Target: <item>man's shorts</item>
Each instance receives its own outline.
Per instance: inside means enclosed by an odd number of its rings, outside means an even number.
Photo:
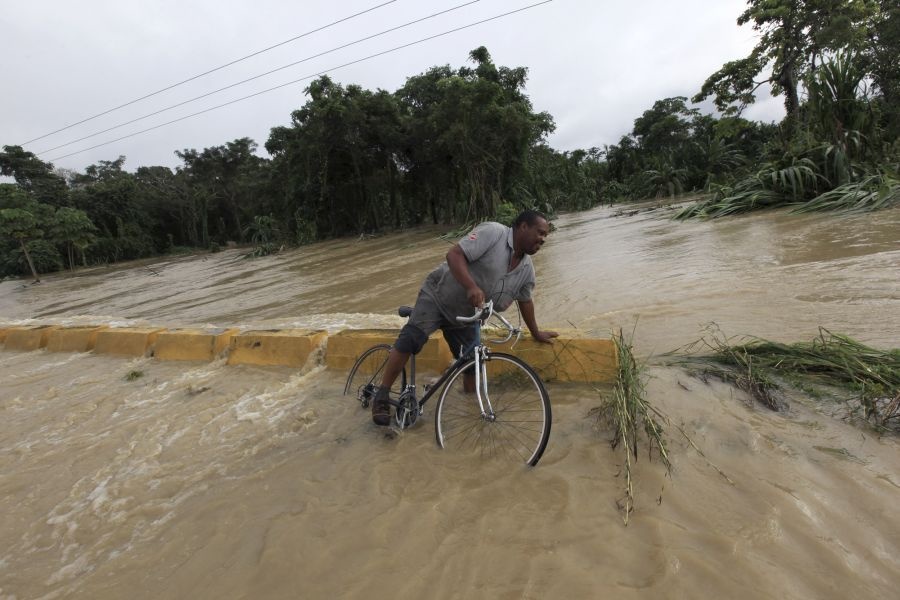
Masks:
[[[420,290],[416,303],[407,323],[402,329],[394,345],[397,350],[405,353],[418,354],[424,346],[431,334],[438,329],[442,330],[445,339],[454,357],[458,358],[461,352],[475,344],[475,327],[471,324],[452,323],[444,317],[434,300],[428,295]]]

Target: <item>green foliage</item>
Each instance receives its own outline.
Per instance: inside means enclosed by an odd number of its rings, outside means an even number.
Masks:
[[[674,218],[719,217],[768,207],[791,205],[799,212],[823,210],[859,211],[884,209],[898,204],[898,172],[900,165],[896,141],[887,134],[891,119],[880,112],[886,108],[864,85],[870,74],[863,68],[868,64],[863,55],[847,50],[840,50],[828,56],[807,79],[807,99],[799,111],[802,119],[800,126],[781,148],[784,153],[777,161],[769,160],[755,173],[739,177],[711,179],[710,188],[715,192],[711,198],[686,207],[676,214]],[[894,107],[893,111],[899,115],[900,108]]]
[[[511,226],[518,215],[522,211],[509,202],[504,202],[498,205],[494,220],[507,226]]]
[[[248,256],[260,257],[275,253],[278,249],[278,245],[274,241],[278,234],[278,228],[276,220],[271,216],[255,216],[252,222],[244,229],[244,235],[250,237],[250,241],[254,245],[254,249]]]
[[[883,172],[863,177],[859,180],[846,183],[824,193],[795,209],[796,212],[831,211],[854,212],[865,212],[900,206],[900,177],[895,173]]]
[[[11,248],[3,257],[0,271],[15,275],[26,275],[30,273],[39,279],[35,273],[48,273],[63,269],[63,260],[55,245],[44,239],[35,239],[26,243],[24,249],[20,246]],[[30,260],[33,265],[28,265]]]
[[[65,180],[54,173],[51,164],[40,161],[33,153],[25,151],[19,146],[4,146],[0,156],[0,175],[12,176],[20,188],[36,201],[58,207],[66,202],[67,192]]]
[[[713,95],[717,108],[727,115],[739,114],[744,107],[754,101],[756,91],[762,83],[770,83],[773,95],[784,94],[788,134],[793,133],[799,119],[800,103],[798,87],[803,79],[815,69],[823,54],[843,48],[859,49],[866,45],[866,31],[871,20],[878,10],[875,4],[867,0],[748,0],[748,7],[737,20],[738,25],[751,24],[760,39],[748,57],[727,63],[718,71],[709,77],[693,100],[697,103]],[[769,75],[759,80],[756,75],[767,70]]]
[[[863,411],[865,418],[881,428],[898,428],[900,424],[900,349],[882,350],[871,348],[845,335],[833,333],[823,328],[811,342],[784,344],[758,338],[746,338],[739,343],[725,336],[713,325],[708,335],[687,348],[689,354],[681,360],[704,365],[704,372],[727,380],[746,390],[752,397],[772,409],[780,408],[777,392],[781,386],[777,378],[803,382],[804,386],[825,385],[847,389]]]
[[[70,270],[75,268],[75,251],[78,250],[82,255],[82,263],[86,262],[84,255],[85,250],[96,238],[97,230],[84,211],[68,207],[61,207],[55,213],[54,220],[49,229],[51,239],[64,246]]]
[[[296,229],[295,234],[296,244],[300,246],[312,243],[317,239],[317,230],[314,222],[306,220],[300,214],[299,208],[296,214],[295,212]]]
[[[652,456],[654,445],[658,451],[660,459],[665,466],[667,473],[671,472],[672,465],[668,456],[665,431],[663,425],[668,419],[647,400],[645,387],[647,378],[644,365],[635,359],[631,344],[620,331],[613,335],[617,357],[617,374],[612,393],[606,397],[601,405],[591,412],[598,420],[613,425],[614,433],[611,444],[614,449],[620,448],[622,452],[624,480],[624,497],[618,502],[626,526],[634,505],[634,493],[632,479],[632,464],[638,459],[638,447],[643,433],[648,445],[648,454]]]

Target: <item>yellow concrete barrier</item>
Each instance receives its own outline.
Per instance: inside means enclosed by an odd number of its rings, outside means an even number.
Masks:
[[[233,336],[239,333],[239,329],[218,329],[214,330],[192,329],[174,329],[160,332],[156,339],[153,350],[153,356],[161,360],[185,360],[208,361],[212,360],[229,347],[230,341]]]
[[[51,333],[58,328],[58,326],[48,325],[37,325],[39,326],[17,327],[9,329],[6,334],[4,342],[7,349],[26,351],[32,351],[46,347]]]
[[[0,339],[7,349],[29,351],[47,347],[50,351],[94,351],[98,353],[144,357],[150,353],[159,360],[187,360],[208,361],[228,350],[228,364],[276,365],[302,367],[315,350],[327,341],[325,361],[328,368],[346,373],[365,350],[376,344],[392,344],[396,338],[398,330],[345,330],[329,336],[322,330],[277,330],[240,332],[236,329],[217,329],[110,328],[95,326],[62,328],[51,325],[25,327],[7,327],[0,329]],[[545,381],[600,382],[614,382],[617,371],[617,356],[613,340],[580,337],[579,332],[564,332],[551,344],[539,344],[526,335],[513,347],[488,343],[494,350],[519,356],[534,368]],[[420,373],[440,373],[452,362],[452,354],[438,331],[429,340],[417,358],[417,367]],[[485,331],[484,338],[489,341],[491,333]]]
[[[105,327],[95,326],[80,326],[76,327],[67,327],[54,330],[50,333],[47,345],[47,350],[54,352],[85,352],[93,350],[95,345],[98,332],[106,328]]]
[[[535,369],[544,381],[599,382],[614,381],[617,370],[617,356],[614,343],[609,339],[580,338],[575,334],[564,333],[551,344],[542,344],[525,335],[513,348],[510,343],[502,345],[487,343],[495,351],[508,353],[520,357]],[[349,371],[358,356],[375,344],[393,344],[399,331],[393,330],[345,330],[329,337],[325,363],[331,369]],[[438,331],[430,339],[416,359],[417,369],[421,372],[441,373],[452,361],[452,354]],[[490,338],[490,332],[485,332],[485,339]]]
[[[376,344],[393,344],[396,340],[399,330],[347,330],[341,331],[329,337],[326,355],[326,364],[328,368],[348,371],[363,352]],[[440,373],[454,360],[446,344],[440,330],[430,337],[422,351],[417,355],[416,366],[420,372]]]
[[[113,328],[98,331],[94,348],[96,353],[133,356],[145,356],[152,346],[160,332],[166,330],[159,328]]]
[[[494,346],[495,350],[509,353],[517,356],[533,367],[545,382],[561,381],[576,382],[611,382],[615,380],[617,372],[617,355],[614,342],[610,339],[578,338],[562,334],[550,344],[539,343],[529,337],[524,337],[511,349],[508,344],[504,346]]]
[[[266,330],[264,331],[248,331],[230,337],[228,364],[279,365],[297,367],[303,366],[312,352],[328,339],[326,331],[298,330]]]

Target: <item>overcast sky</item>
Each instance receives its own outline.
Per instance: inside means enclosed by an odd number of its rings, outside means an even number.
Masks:
[[[388,0],[142,0],[33,0],[29,2],[5,2],[0,15],[0,55],[4,56],[0,84],[0,145],[18,145],[353,14],[373,10],[113,112],[24,145],[57,167],[81,170],[97,161],[126,156],[126,171],[149,165],[178,166],[174,150],[200,149],[247,136],[258,142],[262,156],[270,128],[289,123],[291,113],[305,102],[303,91],[313,77],[324,71],[340,83],[394,91],[409,77],[436,65],[462,66],[473,48],[485,45],[498,65],[529,68],[528,93],[536,110],[551,112],[558,126],[548,142],[561,151],[614,143],[631,130],[634,119],[661,97],[696,94],[703,81],[726,61],[745,56],[756,42],[752,29],[735,25],[746,0],[558,0],[341,68],[346,63],[533,4],[540,0],[481,0],[439,16],[312,59],[227,90],[54,150],[50,149],[269,71],[464,3],[469,0],[396,0],[374,9]],[[62,156],[302,78],[297,83],[119,141],[66,157]],[[781,119],[781,100],[762,96],[744,116],[765,121]]]

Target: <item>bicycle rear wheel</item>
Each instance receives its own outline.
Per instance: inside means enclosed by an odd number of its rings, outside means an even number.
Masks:
[[[389,344],[380,344],[370,348],[358,357],[350,371],[344,389],[344,395],[352,395],[359,401],[363,408],[369,407],[374,395],[375,388],[380,385],[384,370],[391,348]],[[391,395],[396,398],[406,385],[406,372],[405,367],[391,388]]]
[[[549,397],[539,377],[527,363],[514,356],[501,353],[489,353],[485,362],[486,377],[482,387],[482,396],[486,394],[494,413],[493,417],[483,416],[475,394],[464,392],[464,371],[475,364],[474,358],[461,366],[450,378],[444,388],[436,407],[435,426],[437,443],[443,448],[477,453],[484,457],[522,463],[533,466],[540,460],[549,439],[552,418]]]

